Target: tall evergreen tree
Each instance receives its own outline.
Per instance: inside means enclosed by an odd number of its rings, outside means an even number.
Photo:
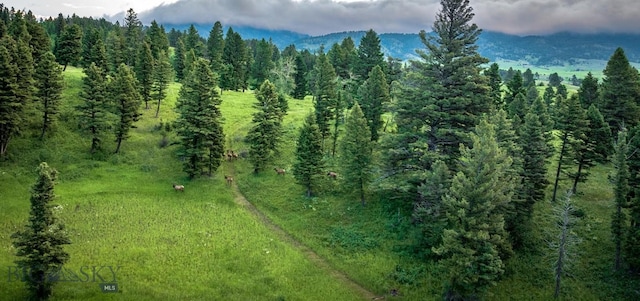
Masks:
[[[47,52],[41,59],[37,66],[37,69],[35,73],[36,85],[37,90],[35,95],[42,107],[43,117],[42,130],[40,139],[44,139],[46,133],[53,125],[55,118],[59,111],[59,107],[63,88],[64,85],[62,73],[62,67],[55,61],[55,57],[51,52]]]
[[[378,141],[379,136],[378,131],[383,127],[382,116],[384,112],[383,106],[390,102],[391,98],[389,92],[389,88],[382,68],[378,65],[376,65],[369,74],[361,89],[361,107],[371,132],[371,141]]]
[[[602,86],[602,101],[601,112],[610,126],[612,133],[615,135],[622,127],[631,128],[640,123],[640,77],[637,70],[631,66],[622,48],[618,48],[609,60],[606,67],[603,72],[604,76]]]
[[[80,114],[79,121],[80,126],[91,135],[91,153],[93,153],[101,148],[102,137],[109,124],[109,104],[107,96],[107,84],[104,72],[93,63],[88,68],[84,69],[85,77],[83,77],[83,87],[79,95],[83,102],[76,108]]]
[[[186,52],[185,46],[181,38],[178,38],[173,60],[173,66],[176,74],[176,78],[180,83],[186,77],[184,72],[185,68]]]
[[[249,58],[246,45],[239,33],[232,31],[234,30],[230,27],[227,32],[225,37],[223,55],[223,61],[226,66],[222,76],[221,85],[221,89],[234,90],[246,89],[247,85],[248,58]]]
[[[299,53],[295,58],[295,68],[294,79],[295,87],[293,93],[293,98],[298,99],[304,99],[307,93],[307,78],[306,80],[307,67],[301,55]]]
[[[146,33],[149,40],[149,46],[154,59],[155,60],[159,60],[161,52],[169,53],[169,42],[165,31],[163,26],[159,26],[157,22],[154,19]]]
[[[503,103],[501,87],[502,85],[502,79],[500,75],[499,69],[499,65],[496,63],[492,63],[488,69],[484,71],[484,75],[488,78],[489,86],[491,90],[491,96],[493,100],[493,105],[495,109],[503,108]]]
[[[14,136],[19,133],[19,126],[23,118],[22,113],[24,106],[17,94],[18,85],[16,75],[17,71],[17,67],[14,62],[13,53],[15,53],[15,41],[8,34],[0,39],[0,157],[6,155],[9,143]]]
[[[345,126],[345,135],[341,142],[341,157],[344,178],[347,187],[359,194],[362,206],[365,206],[366,202],[365,194],[366,188],[372,177],[372,159],[373,145],[371,140],[370,131],[363,113],[358,103],[356,102],[350,112],[346,119]]]
[[[67,65],[75,63],[79,59],[82,49],[82,30],[78,24],[73,24],[66,27],[59,38],[58,42],[56,57],[61,65],[63,65],[63,71],[66,70]]]
[[[15,233],[11,236],[13,240],[13,246],[17,249],[16,254],[20,259],[16,261],[17,265],[27,272],[26,283],[33,300],[49,300],[55,281],[53,275],[58,272],[69,259],[69,254],[63,249],[63,245],[72,244],[66,233],[64,224],[58,220],[53,211],[53,202],[55,198],[54,190],[57,178],[57,171],[43,162],[37,169],[38,177],[32,188],[30,201],[31,205],[29,221],[25,228]]]
[[[172,79],[173,71],[172,67],[167,54],[163,51],[161,51],[155,63],[152,74],[151,99],[157,101],[157,107],[155,117],[157,118],[159,115],[160,107],[161,103],[167,95],[167,89]]]
[[[131,67],[135,67],[135,63],[139,47],[143,37],[142,32],[143,24],[138,18],[137,13],[131,8],[127,10],[125,17],[124,24],[125,29],[124,33],[126,49],[125,56],[125,63]]]
[[[120,149],[122,141],[128,139],[130,129],[134,127],[134,123],[137,122],[141,114],[138,111],[142,100],[138,89],[136,80],[133,73],[129,67],[124,64],[121,64],[115,77],[109,85],[109,90],[116,105],[116,115],[118,116],[119,120],[115,128],[115,136],[117,144],[115,153],[118,153]]]
[[[184,40],[185,48],[187,52],[193,50],[196,57],[202,57],[203,55],[204,45],[201,40],[200,36],[197,29],[196,30],[195,25],[191,24],[187,30]]]
[[[254,168],[255,173],[262,172],[273,159],[276,153],[278,144],[282,133],[282,128],[278,97],[275,86],[267,79],[256,93],[257,102],[252,106],[257,110],[253,115],[253,126],[246,137],[250,145],[249,154],[249,158]]]
[[[576,143],[581,143],[577,140],[584,136],[584,132],[588,125],[588,121],[585,111],[580,104],[577,95],[573,94],[568,100],[558,103],[558,115],[557,126],[561,145],[555,179],[552,200],[555,204],[561,171],[568,166],[566,166],[572,162],[575,157],[573,153],[570,152]]]
[[[627,141],[627,132],[623,130],[618,133],[615,149],[614,160],[615,172],[613,176],[615,210],[612,217],[612,223],[611,225],[613,238],[615,246],[615,269],[618,270],[621,268],[622,260],[622,248],[625,235],[627,231],[626,226],[626,215],[623,209],[628,206],[630,188],[629,185],[629,167],[627,161],[628,146]]]
[[[510,107],[512,102],[516,99],[517,95],[521,94],[523,97],[527,94],[523,81],[522,75],[520,71],[516,71],[514,75],[511,80],[506,83],[507,90],[504,97],[505,106]],[[522,118],[525,115],[523,114]]]
[[[315,72],[316,76],[315,99],[315,103],[314,105],[317,123],[324,140],[329,137],[330,131],[330,121],[334,115],[335,105],[337,98],[337,77],[333,67],[324,53],[320,52],[316,66]]]
[[[183,170],[192,178],[203,173],[205,168],[211,176],[220,164],[224,146],[224,134],[222,128],[222,118],[219,107],[222,101],[215,88],[216,86],[214,74],[210,69],[206,60],[198,59],[182,85],[176,107],[179,115],[176,121],[176,128],[181,140],[182,147],[181,154],[184,158]]]
[[[425,180],[417,189],[419,195],[419,199],[414,205],[412,216],[418,224],[421,231],[421,237],[420,246],[430,257],[433,248],[442,244],[442,236],[447,225],[447,220],[446,211],[443,204],[443,198],[448,192],[451,185],[451,181],[452,175],[446,164],[439,160],[433,163],[432,169],[426,172]]]
[[[358,47],[357,52],[358,56],[357,61],[355,64],[354,73],[361,83],[367,79],[369,74],[374,67],[377,66],[384,67],[384,56],[381,50],[380,39],[377,34],[373,29],[369,29],[362,38]]]
[[[578,91],[578,95],[580,102],[585,109],[589,108],[593,104],[597,106],[600,106],[599,99],[599,90],[598,79],[593,76],[591,72],[589,72],[582,81],[580,87]]]
[[[144,41],[140,44],[140,48],[138,49],[137,58],[134,69],[136,78],[138,83],[139,93],[143,100],[145,105],[145,109],[149,109],[149,105],[148,103],[151,98],[152,88],[153,82],[154,62],[154,58],[150,46],[147,42],[148,41]]]
[[[263,38],[257,44],[255,58],[251,67],[251,77],[255,84],[254,87],[259,87],[268,77],[271,71],[275,66],[274,62],[272,61],[273,51],[272,45]]]
[[[505,266],[504,260],[511,252],[507,233],[504,227],[505,222],[497,207],[501,204],[510,202],[514,191],[514,179],[509,177],[511,159],[503,150],[498,147],[493,126],[483,120],[476,128],[476,133],[471,135],[474,146],[470,149],[461,145],[461,170],[453,178],[450,191],[442,201],[447,212],[448,226],[444,231],[442,244],[433,250],[444,258],[439,262],[448,273],[445,288],[445,300],[463,300],[480,297],[480,294],[497,281],[504,272]]]
[[[126,47],[126,42],[124,36],[120,27],[116,27],[107,33],[106,47],[107,58],[108,64],[108,68],[109,74],[115,75],[118,67],[121,63],[125,63]]]
[[[577,193],[577,186],[579,182],[585,182],[590,174],[588,170],[596,165],[597,162],[605,162],[612,147],[612,139],[610,130],[602,115],[593,103],[588,109],[586,113],[586,117],[588,121],[588,125],[584,130],[584,134],[579,136],[577,143],[573,146],[574,156],[574,161],[578,166],[576,172],[569,175],[574,179],[572,193]]]
[[[436,151],[445,156],[447,163],[454,163],[459,154],[459,143],[468,144],[468,134],[478,122],[480,116],[490,111],[492,104],[489,88],[485,77],[480,75],[481,65],[489,61],[485,58],[481,57],[477,51],[478,47],[476,43],[481,31],[476,24],[469,24],[474,15],[468,0],[441,0],[442,9],[437,13],[433,28],[435,35],[429,35],[424,31],[420,32],[421,41],[427,47],[428,53],[418,51],[424,62],[414,62],[413,67],[425,81],[429,82],[427,90],[432,92],[427,96],[429,109],[424,119],[428,121],[430,127],[426,143],[430,150]],[[426,97],[421,93],[415,93],[409,97]]]
[[[296,161],[293,167],[293,174],[297,182],[306,188],[306,196],[311,197],[313,193],[313,189],[317,182],[317,178],[322,172],[324,166],[322,146],[322,137],[315,121],[315,116],[311,113],[306,118],[299,135],[296,146]]]
[[[218,21],[216,21],[213,26],[209,34],[209,37],[207,41],[207,48],[211,66],[212,71],[219,75],[222,73],[223,69],[223,59],[222,59],[224,47],[224,40],[222,24]]]

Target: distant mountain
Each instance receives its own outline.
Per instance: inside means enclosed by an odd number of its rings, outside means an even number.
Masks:
[[[572,60],[595,60],[608,61],[616,48],[622,47],[627,57],[631,62],[640,63],[640,34],[590,34],[562,33],[540,36],[523,36],[511,35],[497,32],[483,31],[478,41],[479,53],[493,61],[500,59],[513,60],[525,60],[534,65],[552,65],[572,62]],[[357,45],[366,32],[362,31],[341,32],[318,36],[312,36],[284,30],[271,30],[242,26],[231,26],[245,39],[272,39],[273,43],[281,50],[287,46],[293,44],[299,49],[318,50],[322,44],[327,51],[334,43],[340,43],[349,35]],[[382,50],[386,55],[402,59],[411,59],[417,57],[415,49],[425,49],[417,34],[384,33],[380,35]],[[195,25],[201,35],[206,38],[213,25]],[[164,24],[165,28],[170,29],[184,30],[188,29],[189,25],[178,25]]]

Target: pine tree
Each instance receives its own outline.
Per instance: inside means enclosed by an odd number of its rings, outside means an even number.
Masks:
[[[54,213],[52,203],[55,198],[54,190],[58,172],[43,162],[37,168],[38,178],[31,190],[32,194],[30,200],[31,206],[29,222],[24,229],[15,233],[11,237],[13,241],[13,246],[17,249],[16,254],[20,259],[16,261],[17,265],[27,272],[26,283],[31,295],[34,300],[46,300],[50,297],[55,279],[55,275],[69,259],[69,254],[63,249],[63,245],[72,244],[66,233],[64,224],[58,220]]]
[[[184,74],[185,67],[186,51],[185,46],[181,38],[179,38],[176,45],[174,54],[173,65],[176,76],[176,78],[180,83],[185,77],[185,72]]]
[[[545,200],[545,192],[549,182],[547,178],[547,154],[550,152],[549,147],[545,139],[544,128],[539,117],[533,108],[525,116],[523,125],[520,129],[520,144],[522,148],[522,156],[521,191],[520,195],[522,202],[516,209],[517,218],[515,223],[516,227],[516,232],[521,239],[519,243],[513,244],[516,249],[523,245],[533,230],[531,220],[535,203]]]
[[[541,124],[542,130],[543,135],[547,145],[547,158],[552,157],[554,150],[553,140],[554,140],[553,134],[554,124],[552,117],[549,113],[548,108],[544,101],[540,98],[537,98],[529,109],[529,112],[531,112],[538,117]]]
[[[523,82],[523,86],[527,89],[532,88],[530,87],[535,87],[536,85],[533,73],[532,72],[528,67],[522,75]]]
[[[67,65],[75,63],[78,60],[82,50],[82,30],[78,24],[73,24],[66,27],[59,38],[58,42],[57,53],[55,54],[58,61],[63,67],[63,71],[66,70]]]
[[[315,101],[314,105],[317,123],[323,138],[323,140],[330,136],[330,121],[334,115],[335,105],[337,98],[337,77],[333,67],[324,53],[320,52],[316,66],[315,75],[316,73]]]
[[[375,66],[383,67],[384,63],[384,56],[381,50],[380,39],[377,34],[373,29],[369,29],[362,38],[358,47],[357,52],[358,56],[355,65],[354,72],[356,77],[361,82],[365,81]]]
[[[157,107],[155,116],[157,119],[159,115],[160,107],[161,103],[167,95],[167,89],[172,79],[173,72],[171,64],[167,55],[164,51],[161,51],[156,61],[153,69],[152,78],[153,82],[151,88],[151,99],[157,101]]]
[[[125,41],[122,31],[118,26],[116,28],[108,32],[107,37],[106,48],[108,67],[109,74],[115,75],[117,69],[120,64],[125,63],[126,48]]]
[[[141,103],[141,96],[138,91],[137,83],[133,73],[127,65],[121,64],[115,77],[109,85],[109,89],[112,98],[116,105],[116,114],[119,119],[119,121],[115,128],[115,134],[117,145],[115,153],[118,153],[120,149],[122,141],[128,139],[130,129],[134,127],[134,123],[137,122],[141,114],[137,111]]]
[[[509,82],[506,83],[507,90],[504,97],[504,102],[507,107],[511,107],[511,104],[516,98],[520,93],[523,97],[527,94],[523,81],[522,75],[520,71],[516,71],[514,75]],[[524,117],[524,113],[523,115],[520,117]]]
[[[571,193],[568,193],[562,202],[554,207],[554,212],[553,212],[557,227],[559,231],[558,238],[558,242],[551,245],[552,249],[557,253],[557,258],[554,264],[554,273],[555,283],[554,298],[558,298],[560,294],[562,276],[566,274],[571,264],[571,254],[575,246],[579,241],[579,239],[572,229],[575,227],[575,215],[576,211],[571,202]]]
[[[575,157],[574,160],[578,165],[577,172],[569,174],[574,180],[572,192],[577,193],[577,186],[579,182],[585,182],[590,174],[588,170],[596,165],[597,161],[601,163],[605,162],[612,147],[612,139],[610,130],[602,115],[593,103],[588,109],[586,115],[588,121],[588,125],[584,130],[584,134],[578,137],[579,141],[574,146]]]
[[[80,114],[79,123],[83,130],[89,132],[92,140],[90,152],[93,153],[101,148],[102,137],[109,124],[109,105],[107,95],[107,83],[104,75],[104,71],[99,68],[93,63],[88,68],[84,69],[85,77],[83,77],[83,88],[79,95],[83,102],[77,108]]]
[[[140,44],[140,48],[138,49],[137,58],[135,65],[135,74],[137,81],[139,89],[139,93],[143,100],[145,105],[145,109],[149,109],[149,105],[148,103],[151,98],[152,88],[153,83],[154,61],[153,55],[150,47],[146,40]]]
[[[417,223],[421,231],[421,239],[420,244],[422,249],[430,256],[433,248],[441,245],[443,232],[447,224],[447,218],[445,209],[442,200],[448,192],[450,188],[452,175],[446,164],[439,160],[434,162],[431,170],[426,172],[424,182],[416,189],[419,195],[419,199],[414,205],[412,216]]]
[[[274,62],[272,61],[273,51],[272,45],[263,38],[258,42],[256,50],[255,58],[251,67],[251,76],[255,87],[259,87],[268,77],[271,71],[275,66]]]
[[[262,172],[273,159],[276,153],[278,144],[282,133],[280,112],[276,87],[267,79],[256,93],[257,102],[252,106],[257,110],[253,115],[253,126],[246,137],[250,145],[249,154],[249,159],[253,166],[255,173]]]
[[[360,104],[371,131],[371,141],[378,141],[379,136],[378,131],[383,127],[382,116],[384,112],[383,106],[390,102],[391,98],[389,92],[389,87],[381,67],[376,65],[369,74],[361,89],[361,99]]]
[[[615,245],[615,269],[618,270],[621,268],[622,258],[622,248],[624,239],[627,232],[626,225],[626,215],[623,209],[628,206],[630,188],[629,183],[630,174],[629,173],[629,167],[627,161],[628,146],[627,141],[627,132],[623,130],[618,133],[615,149],[614,160],[615,172],[613,176],[615,212],[613,213],[611,226],[613,238]]]
[[[169,42],[165,31],[163,26],[159,26],[157,22],[154,19],[146,33],[149,41],[149,46],[154,60],[159,60],[161,52],[169,53]]]
[[[424,61],[413,66],[429,83],[427,91],[431,91],[426,118],[429,122],[430,128],[427,144],[431,150],[436,150],[445,157],[448,164],[453,163],[459,154],[459,143],[469,144],[468,134],[478,122],[481,115],[490,111],[492,104],[490,89],[487,84],[486,78],[480,75],[481,65],[487,63],[488,59],[481,57],[477,51],[478,47],[476,43],[481,31],[476,24],[469,24],[474,15],[468,0],[441,0],[442,9],[437,13],[433,28],[435,35],[429,37],[425,31],[420,32],[421,41],[426,46],[429,53],[420,51],[419,55]],[[417,94],[418,97],[425,97],[421,94]]]
[[[370,181],[372,176],[372,157],[373,145],[371,140],[370,131],[363,113],[358,103],[356,102],[347,116],[345,124],[345,135],[340,144],[342,167],[346,185],[351,191],[355,191],[359,194],[362,206],[365,206],[366,202],[365,195],[366,187]]]
[[[504,260],[511,252],[507,233],[504,227],[504,217],[499,213],[497,207],[501,204],[510,202],[514,188],[514,180],[509,175],[511,159],[503,150],[498,147],[493,126],[482,120],[476,128],[476,133],[470,135],[474,146],[470,149],[461,145],[461,170],[453,178],[450,191],[443,199],[444,208],[447,213],[448,225],[444,231],[442,244],[433,251],[444,258],[439,262],[448,274],[445,287],[445,300],[462,300],[479,298],[481,293],[496,282],[504,272],[505,266]]]
[[[222,118],[219,107],[222,100],[217,92],[214,74],[210,69],[206,60],[200,58],[195,63],[194,67],[182,85],[176,107],[179,115],[176,121],[176,128],[181,140],[182,148],[180,152],[184,159],[183,169],[191,179],[204,172],[203,168],[207,169],[209,176],[220,166],[224,145],[224,134],[222,128]]]
[[[566,165],[570,164],[575,157],[575,155],[570,152],[576,143],[581,144],[575,140],[577,140],[583,137],[585,129],[589,126],[585,111],[580,104],[577,95],[573,94],[568,100],[558,103],[558,112],[557,127],[559,131],[559,135],[561,146],[556,173],[552,199],[555,204],[560,177],[560,174],[563,169],[567,167]]]
[[[559,76],[557,72],[553,72],[555,73],[550,74],[548,79],[549,83],[549,86],[553,87],[557,87],[556,88],[560,86],[563,79]]]
[[[222,24],[218,21],[216,21],[213,26],[210,32],[209,37],[207,41],[207,48],[211,66],[212,71],[219,75],[223,72],[223,62],[222,58],[224,46],[224,40]]]
[[[185,46],[185,50],[187,51],[193,50],[196,57],[202,57],[204,48],[204,44],[202,43],[201,38],[197,30],[192,23],[187,30],[184,41]]]
[[[609,60],[606,67],[603,72],[604,76],[602,86],[602,101],[601,112],[610,126],[611,130],[614,135],[623,127],[631,128],[640,123],[640,77],[637,70],[631,66],[622,48],[618,48]]]
[[[316,123],[314,114],[309,114],[306,118],[299,135],[296,146],[296,161],[293,167],[293,174],[297,182],[306,188],[306,196],[311,197],[313,193],[313,189],[316,184],[317,176],[321,174],[324,167],[322,145],[322,137]]]
[[[15,135],[19,133],[19,126],[23,118],[22,111],[24,106],[17,94],[18,85],[16,75],[18,69],[14,62],[13,55],[15,52],[15,42],[8,34],[0,39],[0,131],[0,157],[5,156],[7,152],[8,145],[10,141]]]
[[[298,99],[304,99],[307,93],[307,78],[306,80],[307,67],[301,55],[299,53],[295,58],[295,73],[294,77],[295,87],[293,93],[293,98]]]
[[[598,79],[594,77],[590,71],[582,81],[580,87],[578,91],[578,95],[580,102],[585,109],[589,108],[592,104],[598,106],[600,105],[599,100],[599,90]]]
[[[41,103],[43,115],[42,131],[39,139],[44,139],[47,130],[51,129],[55,119],[55,115],[58,115],[61,97],[64,84],[62,73],[62,67],[55,61],[55,57],[51,52],[47,52],[41,59],[37,66],[37,70],[35,73],[36,85],[37,91],[35,95],[37,100]]]
[[[491,97],[492,95],[494,109],[498,109],[503,108],[504,103],[503,103],[501,87],[502,83],[502,78],[500,77],[499,66],[497,63],[492,63],[489,68],[484,71],[484,75],[488,78],[489,84],[491,91]]]
[[[131,7],[126,13],[124,23],[125,32],[124,33],[126,49],[125,54],[125,63],[131,67],[135,67],[135,63],[139,47],[143,37],[142,32],[143,24],[138,18],[137,14]]]
[[[226,66],[225,71],[222,75],[221,88],[229,90],[244,90],[247,86],[247,80],[248,62],[249,54],[245,43],[239,33],[233,31],[231,27],[227,31],[224,43],[223,57],[223,61]]]

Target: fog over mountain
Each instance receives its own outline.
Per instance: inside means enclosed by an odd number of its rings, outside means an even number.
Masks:
[[[436,14],[440,8],[440,0],[409,0],[343,1],[319,0],[315,1],[273,0],[181,0],[174,3],[162,5],[138,15],[146,23],[154,19],[161,23],[181,24],[186,23],[212,23],[219,20],[225,25],[234,25],[293,31],[313,35],[319,35],[335,32],[373,29],[380,33],[415,33],[422,29],[430,31]],[[640,33],[640,6],[636,0],[473,0],[469,2],[474,10],[475,16],[473,21],[483,29],[518,35],[545,34],[566,31],[585,33],[612,32]]]

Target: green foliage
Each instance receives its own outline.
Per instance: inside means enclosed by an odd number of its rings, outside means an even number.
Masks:
[[[363,113],[358,103],[356,102],[350,112],[346,119],[345,126],[345,137],[341,140],[340,149],[341,151],[340,156],[342,167],[342,173],[345,180],[345,186],[351,189],[359,194],[362,206],[365,206],[365,190],[372,177],[372,171],[371,171],[373,160],[372,156],[373,146],[370,135],[370,131]]]
[[[265,170],[267,165],[272,162],[277,152],[278,143],[282,134],[282,117],[276,88],[270,81],[266,80],[261,86],[256,95],[257,102],[252,107],[257,110],[253,115],[253,126],[247,135],[247,139],[250,147],[249,154],[249,159],[252,164],[255,173]]]
[[[317,182],[317,177],[322,174],[324,165],[323,159],[322,142],[322,137],[318,128],[313,114],[309,114],[306,119],[300,131],[296,146],[296,161],[293,167],[293,173],[298,183],[306,188],[306,194],[309,198],[312,194],[313,188]]]
[[[224,45],[224,40],[222,24],[217,20],[210,31],[209,36],[207,40],[207,52],[209,56],[212,71],[219,75],[223,73],[223,60],[222,60]]]
[[[15,255],[21,258],[16,261],[17,265],[27,272],[26,283],[32,298],[36,300],[48,300],[52,292],[52,288],[55,281],[55,275],[69,259],[69,255],[62,247],[71,243],[63,223],[59,222],[53,211],[53,206],[52,202],[55,198],[54,189],[57,178],[57,171],[43,162],[37,167],[38,177],[32,189],[30,217],[25,229],[12,234],[13,245],[17,250]]]
[[[12,137],[19,133],[19,126],[22,120],[23,103],[18,96],[18,91],[19,87],[16,76],[18,69],[14,62],[13,55],[15,51],[15,41],[9,36],[5,36],[0,39],[0,91],[3,91],[0,95],[0,156],[5,156],[7,151],[8,145]]]
[[[450,192],[444,197],[443,202],[447,214],[448,226],[444,231],[442,244],[433,250],[443,258],[440,262],[447,274],[445,300],[459,300],[477,297],[490,286],[494,285],[504,272],[506,257],[511,254],[511,247],[508,240],[508,235],[504,227],[505,220],[499,207],[510,202],[514,192],[515,181],[510,174],[512,160],[498,145],[495,135],[494,126],[482,120],[476,128],[476,133],[471,135],[473,148],[461,147],[461,169],[453,178]]]
[[[124,36],[120,27],[118,27],[107,34],[106,43],[106,50],[108,65],[108,69],[110,74],[115,74],[119,65],[125,62],[126,49],[125,40]]]
[[[198,32],[194,24],[190,24],[189,28],[188,28],[184,37],[185,50],[188,52],[193,50],[196,57],[202,57],[204,50],[204,45]]]
[[[514,75],[506,84],[507,90],[504,97],[504,102],[507,107],[511,108],[513,103],[518,95],[525,96],[527,92],[526,86],[524,86],[523,79],[521,72],[517,70]]]
[[[618,133],[617,141],[615,147],[614,161],[615,171],[613,178],[614,197],[615,210],[612,217],[611,228],[614,244],[615,242],[615,267],[617,271],[621,268],[622,260],[622,249],[623,241],[627,232],[626,214],[622,209],[628,206],[630,188],[629,183],[629,168],[626,157],[628,152],[627,136],[627,132],[623,130]]]
[[[91,153],[101,149],[101,144],[103,135],[110,125],[110,105],[108,100],[107,83],[104,75],[104,71],[99,68],[95,64],[91,64],[88,68],[84,69],[85,76],[83,79],[83,85],[82,90],[79,95],[83,102],[76,107],[79,114],[79,124],[83,131],[88,132],[91,137]]]
[[[63,85],[62,68],[55,60],[55,56],[50,52],[46,52],[38,64],[37,69],[34,75],[37,90],[35,96],[41,105],[43,116],[41,139],[45,137],[47,130],[52,128],[55,120],[55,116],[59,113],[59,109]]]
[[[149,44],[147,41],[143,41],[140,45],[137,54],[137,58],[134,71],[135,71],[135,76],[137,80],[139,91],[139,93],[143,100],[145,105],[145,109],[149,109],[149,104],[147,103],[151,100],[152,86],[154,81],[153,77],[154,71],[154,58]]]
[[[273,48],[271,43],[266,41],[265,39],[262,39],[258,42],[255,57],[253,63],[251,67],[251,76],[254,83],[254,87],[259,87],[268,77],[271,71],[275,66],[275,65],[272,59],[273,53]]]
[[[557,87],[561,86],[562,78],[557,74],[559,73],[555,72],[550,74],[548,79],[549,83],[549,86],[559,88]]]
[[[173,61],[173,65],[177,80],[181,82],[185,77],[185,72],[184,74],[185,67],[186,51],[185,46],[181,38],[179,38],[176,45],[174,53]]]
[[[384,106],[392,100],[389,94],[389,87],[382,69],[378,64],[372,69],[362,87],[360,92],[361,96],[360,104],[371,131],[371,141],[378,141],[379,136],[378,131],[382,128],[383,122],[381,117],[384,111]]]
[[[361,82],[365,81],[375,66],[384,67],[384,56],[381,50],[380,39],[377,34],[373,29],[369,29],[364,35],[361,40],[357,50],[357,59],[354,68],[354,73],[357,79]]]
[[[157,119],[159,115],[161,102],[166,98],[167,94],[167,90],[169,85],[172,80],[173,72],[172,67],[167,54],[163,51],[161,51],[156,61],[153,69],[152,78],[151,95],[151,99],[157,101],[157,107],[155,115]]]
[[[235,91],[247,89],[247,85],[249,66],[249,54],[245,43],[241,36],[230,27],[227,31],[225,38],[222,59],[225,66],[224,72],[222,72],[220,86],[222,89]]]
[[[82,49],[82,30],[78,24],[73,24],[66,27],[65,28],[57,43],[56,53],[55,54],[57,59],[59,63],[63,65],[63,70],[66,70],[67,65],[75,63],[79,59]]]
[[[591,72],[589,72],[586,77],[582,81],[580,87],[578,91],[578,95],[580,102],[584,108],[589,108],[592,104],[598,106],[600,105],[599,97],[599,90],[598,79],[593,76]]]
[[[432,257],[432,248],[439,246],[442,242],[442,236],[447,224],[446,215],[446,211],[442,203],[442,200],[448,192],[451,184],[451,174],[446,164],[442,161],[438,160],[433,165],[431,170],[426,172],[424,183],[421,184],[417,189],[419,196],[419,200],[414,206],[414,210],[412,216],[416,221],[421,231],[421,238],[419,246],[428,257]]]
[[[115,128],[115,136],[117,144],[115,153],[119,152],[122,141],[128,139],[130,130],[138,120],[141,114],[138,112],[141,102],[141,97],[138,91],[138,87],[133,73],[129,67],[124,64],[121,64],[115,77],[109,84],[109,89],[110,95],[116,105],[116,114],[119,120]]]
[[[502,85],[502,79],[499,72],[499,65],[496,63],[492,63],[489,68],[484,71],[484,75],[488,78],[489,86],[491,90],[491,94],[493,101],[493,105],[495,109],[503,107],[504,103],[503,103],[501,87]]]
[[[623,128],[631,128],[638,124],[640,119],[640,76],[637,70],[631,66],[622,48],[618,48],[608,61],[607,66],[603,71],[604,75],[601,92],[602,101],[601,112],[609,125],[613,134],[615,134]]]
[[[142,41],[143,36],[142,31],[143,26],[142,22],[138,18],[137,13],[132,9],[134,8],[129,8],[125,15],[124,26],[125,48],[125,57],[124,57],[126,65],[131,67],[135,67],[138,50]]]
[[[297,54],[295,58],[295,70],[294,77],[295,87],[293,93],[293,98],[298,99],[304,99],[307,93],[307,78],[306,80],[307,67],[301,55]]]
[[[165,30],[163,26],[159,26],[157,22],[153,20],[149,28],[146,32],[146,36],[148,37],[149,41],[149,46],[154,60],[160,59],[161,53],[169,54],[169,42]]]
[[[330,131],[330,120],[333,118],[338,96],[337,93],[337,77],[333,67],[325,54],[321,52],[318,58],[314,72],[316,76],[316,83],[314,96],[315,100],[314,109],[315,107],[316,121],[324,140],[329,137]]]
[[[176,105],[176,109],[179,115],[176,121],[176,129],[181,141],[182,148],[180,152],[184,159],[183,170],[188,174],[189,178],[193,178],[205,172],[205,167],[210,177],[221,164],[221,159],[224,149],[224,136],[222,126],[222,118],[219,107],[222,101],[216,90],[214,75],[204,59],[198,59],[181,87],[178,100]]]

